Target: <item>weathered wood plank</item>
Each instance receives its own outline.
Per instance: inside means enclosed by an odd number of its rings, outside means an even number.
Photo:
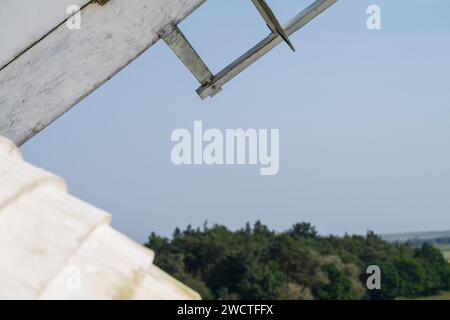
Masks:
[[[178,27],[172,24],[169,24],[163,28],[163,29],[160,33],[161,37],[177,56],[191,72],[202,85],[208,82],[213,76],[213,75],[209,69]]]
[[[75,5],[82,7],[91,1],[89,0],[41,0],[37,1],[23,0],[2,0],[0,6],[0,22],[1,26],[0,31],[0,68],[1,68],[26,49],[30,47],[39,40],[69,17],[67,10],[68,6]]]
[[[178,23],[207,0],[111,0],[104,7],[92,2],[82,9],[82,30],[70,30],[63,24],[13,61],[0,71],[0,135],[4,135],[17,144],[22,144],[53,121],[127,65],[159,39],[158,30],[170,23]]]

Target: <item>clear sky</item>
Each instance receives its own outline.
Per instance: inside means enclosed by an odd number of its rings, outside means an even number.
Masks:
[[[112,213],[114,227],[142,243],[151,231],[169,236],[176,226],[202,225],[205,220],[237,228],[259,219],[274,229],[282,230],[299,221],[312,222],[322,234],[364,233],[369,229],[381,233],[450,229],[450,18],[450,0],[340,0],[337,4],[291,38],[298,51],[293,54],[284,43],[225,86],[223,92],[212,99],[201,101],[195,93],[197,82],[163,42],[159,42],[111,80],[22,147],[25,159],[65,178],[72,194]],[[169,155],[174,144],[170,139],[172,131],[178,128],[192,129],[194,120],[202,120],[205,128],[280,128],[280,170],[277,176],[260,176],[257,166],[174,166]],[[209,0],[180,26],[212,70],[216,72],[259,41],[268,31],[250,0]],[[271,4],[282,21],[286,21],[313,0],[272,0]],[[369,4],[378,4],[382,10],[382,31],[369,31],[366,26],[366,10]]]

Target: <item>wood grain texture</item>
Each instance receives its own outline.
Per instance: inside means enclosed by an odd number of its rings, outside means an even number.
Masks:
[[[89,0],[41,0],[37,1],[23,0],[1,0],[0,17],[0,68],[7,64],[26,49],[30,47],[40,39],[66,20],[70,16],[67,13],[67,7],[71,5],[76,5],[82,7],[91,1]]]
[[[206,0],[112,0],[102,6],[92,2],[82,9],[82,30],[70,30],[63,24],[13,61],[0,71],[0,133],[20,145],[37,133],[110,78],[136,58],[158,40],[158,31],[169,23],[179,23]]]

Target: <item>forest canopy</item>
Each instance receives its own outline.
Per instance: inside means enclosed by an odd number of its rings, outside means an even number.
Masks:
[[[346,235],[342,237],[319,235],[314,227],[307,223],[297,223],[285,232],[274,232],[259,221],[252,226],[248,224],[240,230],[232,231],[222,225],[206,226],[194,230],[190,225],[184,230],[176,229],[171,239],[151,234],[145,245],[156,252],[155,264],[200,293],[204,299],[382,299],[413,298],[436,294],[450,289],[450,265],[439,250],[427,243],[415,248],[412,244],[388,243],[372,232],[368,232],[365,236],[353,235]],[[366,270],[369,265],[378,265],[381,270],[381,290],[368,290],[366,286],[367,277]]]

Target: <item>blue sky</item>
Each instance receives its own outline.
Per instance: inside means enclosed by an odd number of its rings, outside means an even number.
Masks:
[[[445,0],[340,0],[337,4],[291,38],[298,51],[293,54],[286,45],[281,45],[231,82],[215,98],[202,101],[195,95],[196,81],[163,43],[158,43],[129,66],[22,147],[25,159],[65,178],[72,194],[112,213],[114,227],[142,243],[151,231],[168,236],[176,226],[202,225],[205,220],[237,228],[260,219],[272,228],[282,230],[299,221],[312,222],[323,234],[364,233],[369,229],[380,233],[450,229],[450,22],[448,18],[450,2]],[[179,128],[192,129],[194,120],[202,120],[205,128],[280,128],[280,170],[277,176],[260,176],[258,166],[174,166],[170,160],[172,130]],[[209,1],[180,25],[182,29],[212,70],[216,72],[267,35],[267,29],[249,0]],[[312,1],[270,1],[281,21],[286,21]],[[378,4],[382,10],[382,31],[369,31],[366,26],[366,10],[369,4]]]

